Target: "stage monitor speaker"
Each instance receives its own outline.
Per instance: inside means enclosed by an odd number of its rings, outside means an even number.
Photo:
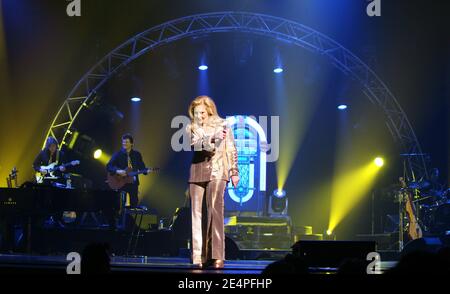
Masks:
[[[376,252],[376,242],[372,241],[302,241],[302,240],[295,243],[292,247],[294,255],[304,258],[309,267],[331,267],[338,268],[346,259],[353,259],[366,260],[367,256],[370,252]]]
[[[225,237],[225,259],[228,260],[236,260],[241,258],[241,254],[238,246],[234,240],[226,236]]]
[[[179,240],[187,240],[191,239],[192,230],[192,226],[191,207],[182,207],[181,208],[177,208],[175,212],[171,223],[169,227],[173,232],[174,239]]]
[[[401,257],[412,252],[420,251],[424,251],[428,252],[435,253],[441,249],[442,247],[446,247],[450,246],[450,236],[442,236],[438,237],[429,237],[419,238],[411,241],[406,244],[401,253]]]

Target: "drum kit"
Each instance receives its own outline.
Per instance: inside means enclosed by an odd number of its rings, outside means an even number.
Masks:
[[[450,231],[450,189],[435,188],[436,186],[427,181],[423,180],[418,182],[409,182],[406,187],[416,195],[413,201],[418,212],[418,216],[420,224],[425,232],[430,235],[437,235],[444,234],[448,231]]]

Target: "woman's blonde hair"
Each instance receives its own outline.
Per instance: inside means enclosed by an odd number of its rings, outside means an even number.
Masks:
[[[200,105],[204,105],[209,116],[214,119],[219,118],[218,111],[217,113],[217,108],[213,100],[208,96],[203,95],[195,98],[191,103],[189,107],[188,112],[192,123],[193,121],[194,123],[194,108]]]

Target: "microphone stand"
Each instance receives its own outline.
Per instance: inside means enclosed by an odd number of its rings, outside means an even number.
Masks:
[[[403,236],[403,218],[404,220],[403,211],[403,204],[404,192],[402,188],[399,192],[399,251],[400,253],[403,249],[403,241],[404,243]]]
[[[371,219],[371,233],[373,237],[374,234],[374,193],[375,195],[374,191],[372,191],[371,200],[372,200]]]

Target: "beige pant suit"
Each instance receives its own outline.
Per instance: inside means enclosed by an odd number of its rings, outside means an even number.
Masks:
[[[187,129],[190,135],[191,141],[191,145],[195,151],[190,169],[189,185],[189,189],[191,201],[192,219],[192,260],[194,264],[204,263],[211,259],[224,260],[225,256],[224,215],[224,194],[226,186],[231,176],[238,176],[239,172],[237,162],[237,151],[232,130],[226,125],[226,121],[222,119],[215,119],[213,123],[201,127],[193,125],[189,125]],[[223,140],[219,139],[219,135],[225,128],[227,131],[227,135]],[[204,199],[206,203],[206,215],[203,214],[203,203]]]

